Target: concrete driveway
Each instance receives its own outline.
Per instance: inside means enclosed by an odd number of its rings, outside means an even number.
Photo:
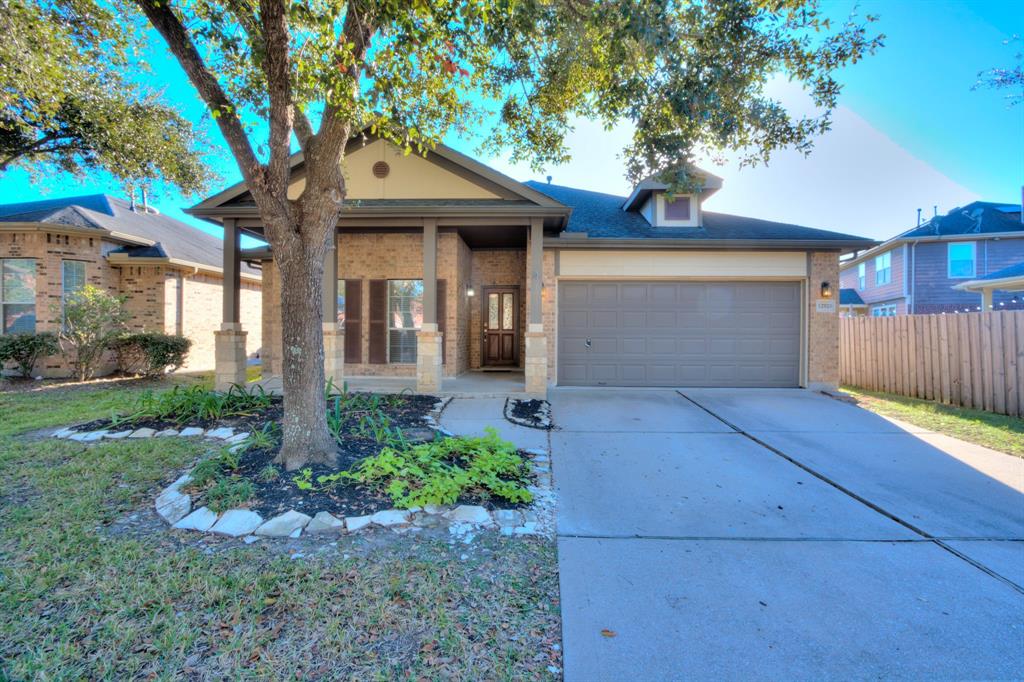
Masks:
[[[910,432],[854,406],[801,390],[669,390],[557,389],[550,398],[557,429],[551,435],[553,470],[559,501],[559,543],[565,676],[571,680],[967,678],[1021,678],[1024,666],[1024,461],[979,448],[954,447],[931,434]]]

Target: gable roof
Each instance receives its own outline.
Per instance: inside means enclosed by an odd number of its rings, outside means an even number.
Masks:
[[[110,252],[132,258],[167,258],[212,268],[218,271],[222,266],[222,240],[168,216],[153,212],[133,211],[129,202],[104,194],[94,194],[0,205],[0,223],[32,223],[93,229],[128,243]],[[243,272],[257,276],[259,271],[243,264]]]
[[[982,281],[989,280],[996,280],[1021,277],[1024,278],[1024,262],[1021,262],[991,273],[978,279]]]
[[[552,208],[563,208],[546,195],[535,190],[444,144],[439,144],[426,153],[426,159],[450,169],[457,169],[471,176],[482,185],[493,188],[507,198],[491,201],[493,205],[516,203]],[[245,181],[233,185],[191,207],[186,212],[200,216],[212,216],[214,210],[230,204],[235,205],[252,203]],[[387,202],[401,201],[411,205],[428,205],[432,202],[440,206],[471,205],[480,200],[442,199],[432,200],[362,200],[345,203],[365,207],[387,207],[395,204]],[[300,151],[291,155],[290,164],[293,180],[301,178],[304,174],[304,153]],[[363,146],[362,134],[349,140],[346,150],[346,156],[356,152]],[[366,139],[375,141],[380,138],[368,134]]]
[[[838,248],[855,247],[866,248],[876,243],[869,239],[810,227],[714,212],[701,211],[702,225],[698,227],[654,227],[637,211],[623,210],[625,197],[528,180],[526,185],[553,198],[572,209],[565,233],[583,233],[589,238],[629,240],[633,239],[666,240],[768,242],[813,242]]]

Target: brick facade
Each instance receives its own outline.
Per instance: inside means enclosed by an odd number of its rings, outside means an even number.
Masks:
[[[218,275],[199,273],[165,264],[125,265],[111,263],[104,256],[119,245],[100,238],[79,232],[39,231],[0,231],[0,258],[30,258],[36,261],[36,331],[56,331],[59,324],[59,307],[63,291],[62,262],[66,260],[86,262],[86,281],[113,294],[127,296],[126,307],[131,315],[128,326],[131,331],[155,331],[188,336],[193,343],[184,371],[206,371],[214,368],[213,332],[219,327],[221,319],[221,279]],[[260,338],[261,295],[259,282],[243,280],[241,296],[242,322],[250,332],[248,339],[250,353],[259,348]],[[71,369],[62,356],[53,356],[43,360],[36,370],[45,376],[54,377],[67,376]],[[107,363],[104,372],[114,370],[113,363]]]
[[[816,305],[822,282],[835,282],[839,280],[838,254],[834,252],[809,252],[808,257],[807,334],[807,387],[812,388],[827,388],[834,389],[839,384],[839,317],[837,313],[817,312]]]

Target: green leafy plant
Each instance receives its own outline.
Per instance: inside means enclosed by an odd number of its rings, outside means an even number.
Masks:
[[[59,334],[60,340],[72,351],[70,360],[78,379],[82,381],[92,378],[98,370],[104,354],[122,333],[130,315],[124,305],[128,297],[112,295],[94,285],[88,285],[67,296],[62,302],[52,305],[52,312],[55,319],[64,319]]]
[[[141,374],[148,377],[158,377],[169,371],[173,372],[184,364],[192,343],[190,339],[182,336],[151,332],[123,335],[112,342],[111,347],[115,353],[119,370],[127,374]]]
[[[248,449],[252,448],[261,449],[270,449],[274,447],[278,444],[280,435],[280,426],[275,422],[270,421],[264,424],[260,429],[251,431],[245,440],[242,441],[243,449]]]
[[[44,357],[54,355],[60,351],[60,347],[57,336],[49,331],[36,334],[18,334],[0,335],[0,369],[8,362],[14,363],[22,376],[28,378],[32,376],[32,371],[37,362]]]
[[[324,489],[346,482],[354,482],[370,486],[385,492],[399,509],[430,504],[450,504],[467,494],[484,498],[497,497],[513,502],[530,502],[533,496],[526,487],[529,483],[527,465],[512,443],[502,440],[495,429],[487,427],[485,436],[477,438],[457,437],[404,448],[385,447],[379,454],[362,460],[350,470],[319,476],[314,485],[311,469],[304,469],[292,479],[301,490]]]
[[[254,492],[254,488],[251,482],[236,476],[222,478],[206,491],[206,503],[211,510],[219,513],[238,506],[252,499]]]
[[[260,470],[259,475],[260,479],[266,482],[271,482],[278,479],[280,476],[280,470],[272,464],[268,464]]]
[[[144,419],[169,420],[182,424],[198,420],[217,420],[227,417],[254,416],[268,409],[272,404],[272,397],[258,384],[250,388],[234,384],[227,392],[219,392],[197,385],[187,387],[177,386],[168,391],[146,391],[141,394],[127,419],[132,422]]]

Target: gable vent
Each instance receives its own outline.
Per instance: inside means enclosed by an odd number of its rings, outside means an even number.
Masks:
[[[382,180],[388,176],[390,172],[390,168],[387,162],[379,161],[372,166],[372,172],[375,177]]]

